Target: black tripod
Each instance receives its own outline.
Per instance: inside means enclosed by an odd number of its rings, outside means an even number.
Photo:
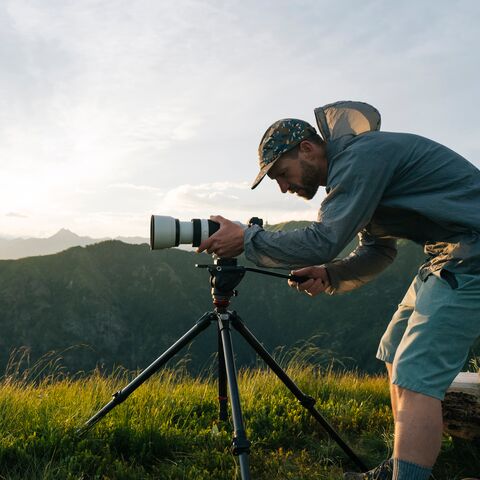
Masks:
[[[87,421],[81,430],[82,432],[94,425],[116,406],[121,403],[135,390],[163,366],[169,360],[213,322],[217,322],[218,330],[218,360],[219,418],[223,421],[227,421],[227,384],[229,389],[234,431],[232,451],[239,459],[241,480],[250,480],[249,465],[249,457],[250,443],[246,437],[242,415],[230,328],[233,326],[300,402],[306,408],[357,466],[363,471],[369,470],[315,407],[315,399],[303,393],[249,330],[245,325],[236,312],[227,311],[232,296],[236,295],[235,287],[240,283],[247,270],[290,279],[301,282],[305,279],[289,275],[269,272],[253,268],[238,266],[236,259],[225,259],[221,258],[216,260],[214,265],[195,265],[209,270],[212,296],[215,310],[206,313],[178,340],[148,367],[144,370],[125,387],[113,394],[113,399]]]

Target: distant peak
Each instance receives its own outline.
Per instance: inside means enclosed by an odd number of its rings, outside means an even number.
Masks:
[[[56,238],[56,239],[60,238],[64,239],[73,238],[78,238],[78,235],[74,233],[67,229],[63,228],[62,228],[50,238]]]

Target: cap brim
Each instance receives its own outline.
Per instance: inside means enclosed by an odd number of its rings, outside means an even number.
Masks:
[[[255,189],[275,163],[276,161],[275,159],[274,161],[268,164],[263,167],[262,168],[252,184],[251,189]]]

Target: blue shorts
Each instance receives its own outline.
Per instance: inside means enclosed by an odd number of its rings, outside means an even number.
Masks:
[[[403,388],[443,400],[446,391],[465,363],[471,346],[480,334],[480,275],[464,274],[455,274],[446,280],[440,271],[431,274],[423,281],[416,276],[399,306],[380,342],[377,354],[378,359],[392,364],[392,382]]]

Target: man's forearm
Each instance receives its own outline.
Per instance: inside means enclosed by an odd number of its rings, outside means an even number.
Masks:
[[[326,233],[321,223],[315,222],[307,228],[286,232],[268,232],[255,225],[245,230],[244,248],[247,259],[259,266],[271,268],[282,268],[291,269],[326,263],[335,257],[345,246],[345,239],[338,239],[330,232]]]
[[[325,265],[330,279],[330,286],[326,289],[326,293],[333,294],[341,293],[349,291],[359,287],[367,283],[388,267],[392,263],[396,256],[397,252],[394,239],[385,239],[373,245],[360,245],[347,257],[340,260],[336,260]]]

